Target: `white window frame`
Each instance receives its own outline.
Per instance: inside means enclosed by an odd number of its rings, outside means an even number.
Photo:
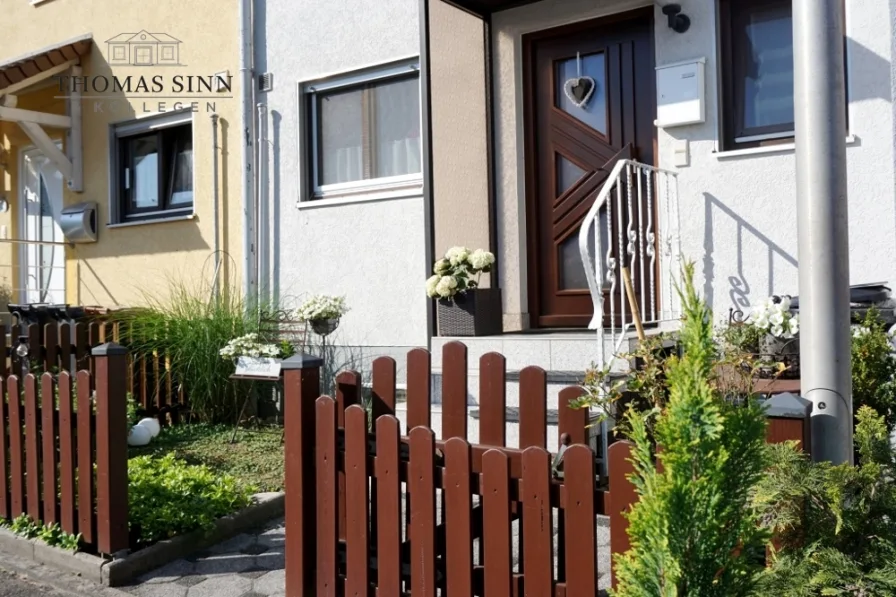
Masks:
[[[196,126],[194,114],[188,107],[181,110],[142,117],[134,120],[111,124],[109,130],[109,220],[105,226],[111,228],[167,222],[194,218],[197,198],[196,171],[197,147],[195,143],[196,135]],[[162,129],[185,125],[190,124],[193,141],[193,203],[189,207],[159,210],[152,212],[144,212],[133,218],[125,217],[122,209],[120,192],[120,141],[125,138]]]
[[[307,173],[309,184],[305,185],[299,202],[346,198],[361,195],[372,195],[375,200],[385,194],[403,195],[418,192],[422,184],[422,172],[397,176],[374,178],[343,183],[319,185],[319,150],[317,138],[318,120],[316,94],[404,76],[411,72],[416,73],[418,84],[420,69],[419,57],[413,57],[352,71],[300,82],[298,86],[299,101],[300,147],[307,151],[300,151],[300,172]]]

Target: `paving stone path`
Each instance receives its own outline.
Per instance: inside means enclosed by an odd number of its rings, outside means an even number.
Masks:
[[[198,552],[185,559],[177,560],[142,577],[129,586],[118,588],[139,597],[260,597],[283,596],[285,591],[284,550],[285,535],[282,519],[252,533],[242,534],[202,552]]]
[[[207,550],[173,562],[142,577],[130,585],[118,589],[139,597],[283,597],[285,589],[285,532],[282,519],[272,522],[254,532],[242,534]],[[597,524],[599,588],[602,596],[609,585],[609,528],[604,524]],[[555,528],[555,550],[557,545]]]

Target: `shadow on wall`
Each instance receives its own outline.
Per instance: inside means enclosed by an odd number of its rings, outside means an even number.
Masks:
[[[765,258],[768,272],[767,287],[761,291],[763,296],[770,296],[774,291],[775,268],[780,266],[798,268],[798,260],[769,238],[713,195],[709,193],[703,193],[705,205],[704,260],[704,295],[710,308],[717,312],[714,295],[715,269],[714,251],[715,247],[715,229],[721,229],[724,221],[733,222],[736,228],[737,274],[728,277],[728,294],[732,308],[743,310],[751,306],[749,295],[755,290],[745,273],[744,256],[745,235],[765,246],[764,255],[754,254],[746,255],[747,259]]]

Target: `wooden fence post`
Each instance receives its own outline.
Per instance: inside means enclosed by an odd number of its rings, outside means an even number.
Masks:
[[[618,581],[615,570],[617,557],[627,552],[631,546],[628,531],[629,522],[626,515],[639,499],[636,489],[628,477],[634,472],[634,467],[631,461],[634,444],[627,441],[617,441],[610,445],[607,455],[609,472],[609,507],[612,586],[616,590]]]
[[[107,343],[93,349],[92,354],[95,360],[96,418],[96,476],[97,548],[100,553],[112,554],[129,548],[128,509],[127,390],[126,386],[127,370],[127,350],[119,344]]]
[[[765,403],[768,420],[767,443],[781,443],[794,440],[800,443],[798,447],[811,456],[811,420],[812,402],[791,393],[782,393],[769,398]]]
[[[315,594],[316,514],[316,486],[314,464],[315,436],[315,401],[320,395],[320,371],[323,361],[315,356],[301,353],[283,361],[284,387],[285,481],[285,559],[286,597],[302,597]]]

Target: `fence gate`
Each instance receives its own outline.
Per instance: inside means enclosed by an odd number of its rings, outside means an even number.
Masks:
[[[567,445],[559,464],[545,446],[546,410],[546,378],[542,370],[528,367],[520,376],[529,382],[520,403],[520,448],[504,446],[504,359],[494,352],[481,360],[480,437],[492,445],[472,444],[466,439],[466,348],[458,343],[444,347],[443,424],[439,440],[429,422],[429,352],[417,348],[408,356],[408,435],[395,415],[395,361],[385,357],[374,362],[372,413],[378,415],[373,424],[360,400],[360,376],[355,372],[340,373],[334,398],[319,395],[319,359],[303,355],[285,362],[286,451],[286,596],[364,595],[428,597],[437,595],[507,597],[522,595],[587,597],[598,594],[596,515],[606,513],[611,500],[597,478],[595,453],[585,444],[587,412],[570,409],[566,404],[580,395],[580,388],[566,388],[560,398],[560,432]]]

